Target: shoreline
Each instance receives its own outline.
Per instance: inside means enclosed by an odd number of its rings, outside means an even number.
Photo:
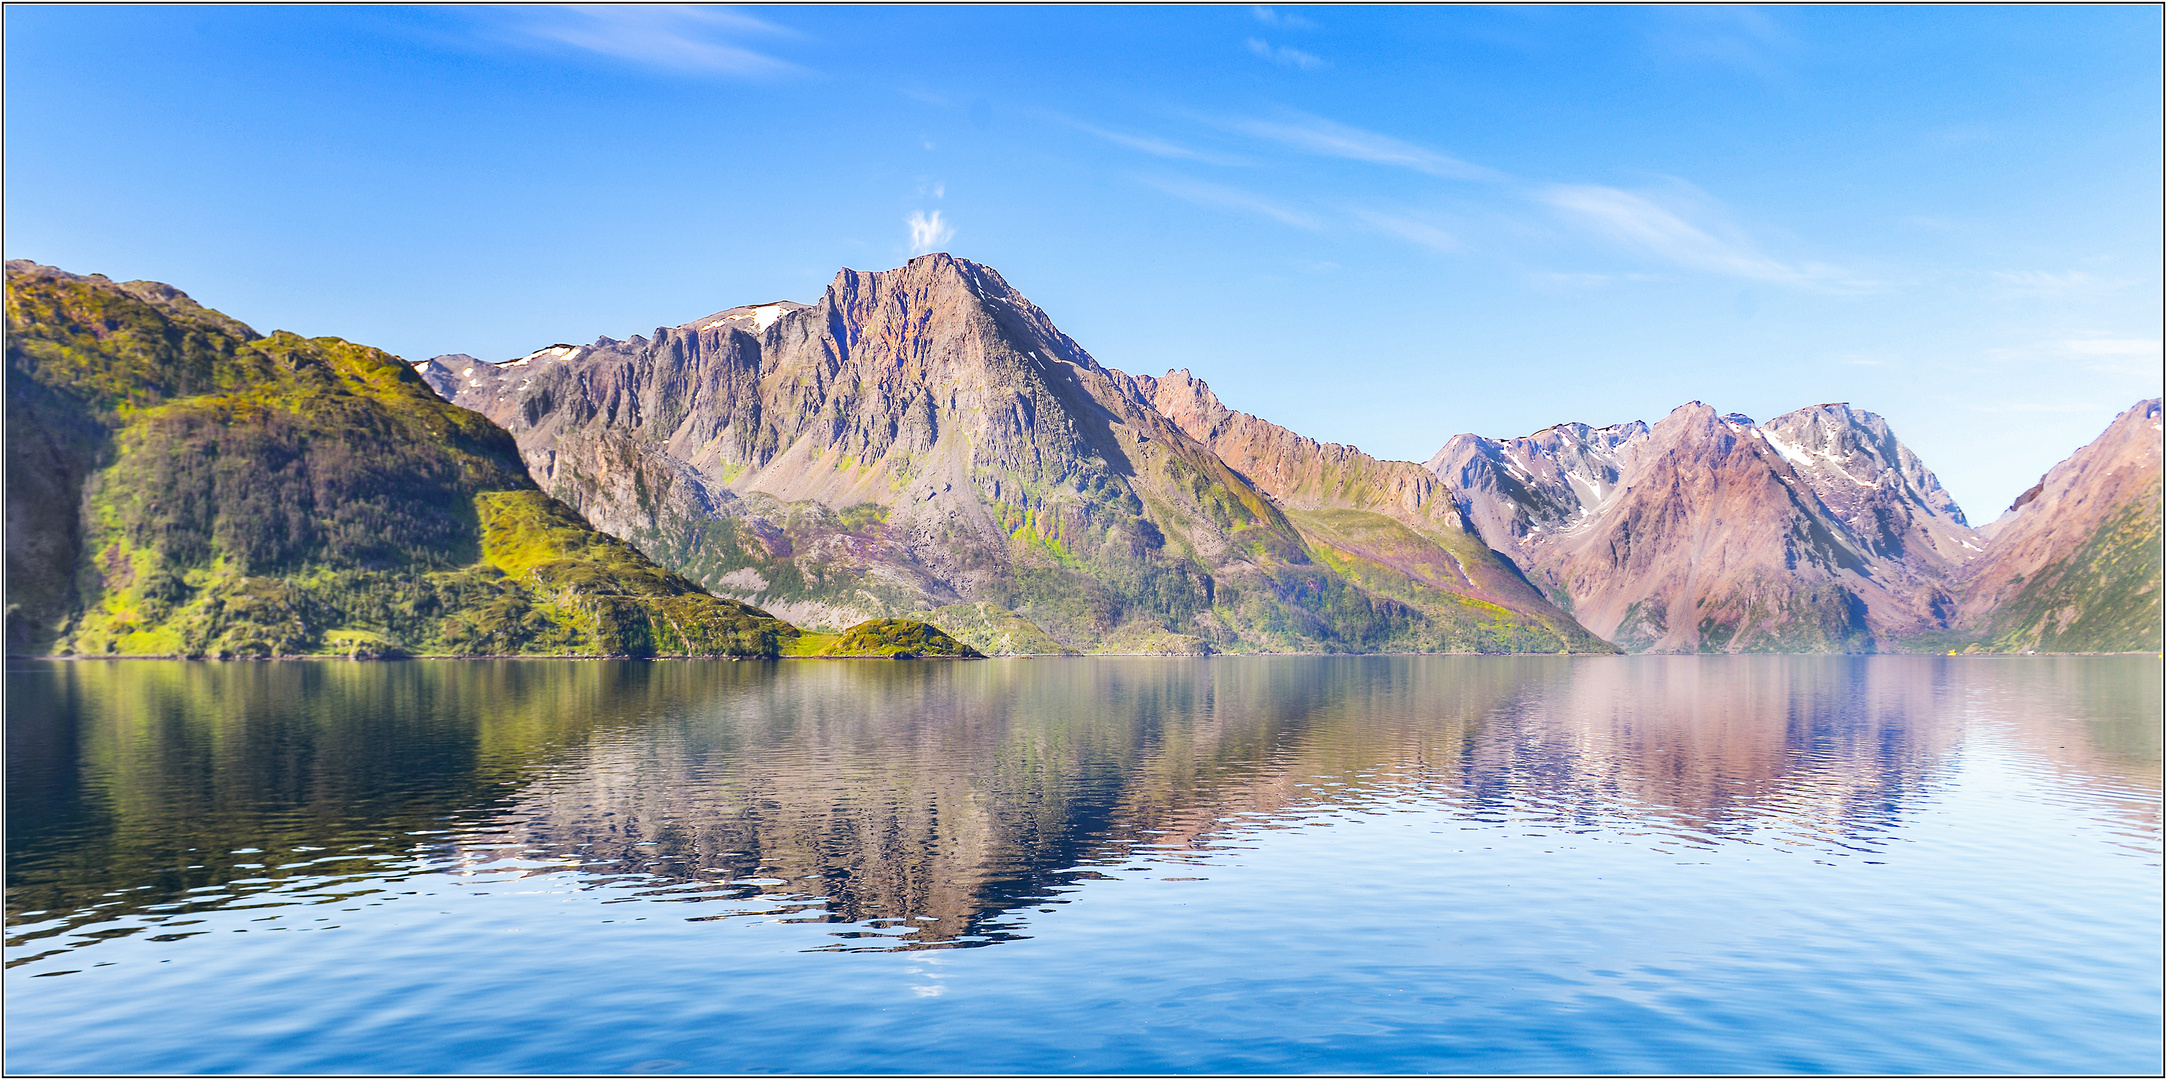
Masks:
[[[253,663],[309,661],[396,662],[413,660],[666,661],[709,661],[754,662],[861,660],[914,660],[941,661],[1127,658],[1189,659],[1303,657],[1487,657],[1502,658],[1565,657],[1856,657],[1926,657],[1949,659],[2112,657],[2167,657],[2156,651],[2050,653],[2046,652],[1942,653],[1937,652],[1835,653],[1613,653],[1347,652],[1173,653],[1052,653],[990,655],[975,657],[932,655],[890,656],[877,655],[737,656],[706,654],[405,654],[393,656],[360,656],[329,654],[302,654],[225,658],[177,654],[53,655],[8,654],[5,660],[87,662],[140,661],[183,661],[221,663]]]

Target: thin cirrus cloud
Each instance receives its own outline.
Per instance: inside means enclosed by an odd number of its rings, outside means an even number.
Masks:
[[[1436,225],[1415,217],[1360,209],[1352,211],[1353,215],[1375,230],[1437,253],[1453,254],[1467,250],[1467,245],[1455,235]]]
[[[1604,185],[1550,185],[1539,189],[1535,197],[1571,221],[1624,248],[1682,267],[1732,277],[1792,284],[1807,284],[1826,276],[1821,268],[1795,267],[1763,254],[1742,238],[1721,236],[1640,195]]]
[[[1398,139],[1305,114],[1293,114],[1281,120],[1235,119],[1224,124],[1233,130],[1311,154],[1406,168],[1441,178],[1471,180],[1503,180],[1503,174]]]
[[[1837,292],[1871,291],[1887,283],[1847,280],[1839,269],[1821,264],[1786,262],[1765,253],[1739,230],[1726,224],[1719,207],[1696,193],[1697,208],[1683,208],[1616,187],[1594,184],[1534,183],[1400,139],[1307,114],[1287,113],[1275,119],[1245,118],[1206,120],[1215,126],[1309,154],[1401,168],[1439,178],[1483,182],[1487,191],[1510,202],[1539,207],[1580,233],[1649,260],[1680,269],[1740,279]],[[1190,202],[1243,212],[1313,231],[1323,231],[1327,224],[1315,216],[1256,193],[1192,180],[1151,179],[1146,183]],[[1472,248],[1462,237],[1418,216],[1352,207],[1346,214],[1366,228],[1439,253],[1462,253]],[[1171,143],[1125,137],[1079,124],[1081,128],[1125,146],[1169,157],[1198,157]],[[1644,275],[1592,275],[1603,280],[1642,280]]]
[[[905,221],[910,233],[910,252],[914,255],[929,252],[944,244],[954,236],[954,229],[943,221],[941,211],[935,210],[929,215],[917,210]]]
[[[1798,41],[1766,10],[1750,7],[1689,5],[1643,9],[1652,21],[1645,41],[1650,52],[1660,59],[1716,66],[1770,80],[1785,77],[1787,60],[1801,50]]]
[[[2104,278],[2085,271],[1998,270],[1990,273],[2006,292],[2027,296],[2059,297],[2115,291],[2138,283],[2130,280]]]
[[[1185,178],[1144,177],[1143,182],[1165,193],[1195,204],[1237,211],[1310,231],[1320,231],[1323,226],[1314,216],[1292,208],[1269,198],[1237,188]]]
[[[1196,150],[1156,136],[1135,134],[1112,130],[1073,120],[1062,118],[1069,126],[1119,146],[1164,158],[1230,166],[1249,164],[1243,159]]]
[[[2155,339],[2102,338],[2087,338],[2063,342],[2065,351],[2084,356],[2158,356],[2162,350],[2162,341]]]
[[[1279,11],[1270,6],[1259,5],[1251,7],[1251,14],[1259,21],[1268,25],[1291,28],[1310,28],[1317,25],[1300,15]]]
[[[762,20],[728,9],[635,5],[516,8],[520,21],[516,30],[526,38],[570,47],[632,63],[677,72],[765,78],[801,73],[804,68],[742,45],[738,39],[750,36],[789,36],[791,32]]]
[[[2073,358],[2088,370],[2132,377],[2157,378],[2163,353],[2160,339],[2138,338],[2089,337],[2061,342],[2056,351]]]
[[[1287,46],[1274,46],[1263,39],[1252,37],[1247,39],[1247,47],[1252,54],[1281,66],[1303,70],[1319,70],[1330,66],[1326,60],[1313,54]]]

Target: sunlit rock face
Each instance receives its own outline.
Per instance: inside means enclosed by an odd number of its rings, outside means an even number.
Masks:
[[[2162,467],[2161,399],[2154,398],[2127,409],[2100,436],[2055,467],[1980,533],[1986,538],[1985,553],[1967,567],[1962,623],[1993,648],[2074,652],[2158,651],[2162,643],[2161,567]]]
[[[1368,588],[1432,611],[1457,607],[1472,599],[1530,613],[1578,650],[1594,646],[1592,638],[1476,536],[1448,488],[1420,464],[1376,459],[1351,446],[1316,441],[1255,416],[1227,408],[1204,381],[1181,369],[1159,378],[1137,376],[1136,385],[1152,406],[1225,462],[1282,508],[1311,548]]]
[[[1446,580],[1367,585],[1323,557],[1274,499],[1156,409],[1140,381],[1102,366],[991,269],[937,253],[885,272],[841,271],[816,304],[773,303],[730,309],[647,337],[548,347],[499,365],[442,357],[423,366],[434,384],[513,431],[535,479],[596,523],[709,587],[817,627],[985,603],[1023,615],[1061,645],[1092,650],[1152,652],[1417,649],[1502,651],[1604,648],[1488,558],[1468,533],[1434,561],[1479,564]],[[1488,603],[1480,609],[1442,600],[1462,595]],[[986,649],[964,625],[943,627]]]
[[[1761,424],[1693,402],[1653,425],[1560,425],[1518,440],[1455,436],[1427,465],[1451,488],[1475,528],[1591,630],[1633,651],[1868,651],[1950,626],[1955,575],[1978,546],[1959,509],[1880,417],[1842,405],[1815,406]]]

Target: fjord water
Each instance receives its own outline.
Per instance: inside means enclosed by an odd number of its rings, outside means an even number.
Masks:
[[[2161,1065],[2161,673],[2154,658],[1712,657],[1286,657],[782,663],[541,661],[12,663],[8,677],[6,1068],[13,1072],[1274,1072],[2157,1072]]]

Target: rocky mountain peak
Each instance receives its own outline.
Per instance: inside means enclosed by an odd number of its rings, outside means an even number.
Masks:
[[[1171,370],[1163,377],[1137,376],[1136,381],[1141,396],[1152,403],[1155,408],[1191,436],[1208,445],[1236,414],[1222,403],[1206,382],[1193,376],[1188,369]]]
[[[1415,464],[1381,462],[1229,411],[1193,376],[1137,379],[1102,366],[993,269],[938,252],[885,271],[841,270],[813,305],[776,302],[738,307],[631,342],[544,348],[519,364],[480,365],[451,385],[459,400],[513,431],[536,479],[606,530],[640,543],[710,585],[820,626],[969,604],[1022,613],[1076,648],[1132,640],[1251,646],[1297,640],[1376,648],[1385,642],[1541,642],[1545,648],[1600,647],[1472,538],[1435,479]],[[1243,420],[1239,466],[1196,437],[1182,420]],[[1326,544],[1387,576],[1375,595],[1311,556]],[[1292,596],[1332,596],[1325,614],[1292,615]],[[1337,517],[1294,520],[1308,508]]]
[[[1901,636],[1943,627],[1954,610],[1948,587],[1979,546],[1952,500],[1882,418],[1839,402],[1813,406],[1763,422],[1692,400],[1651,426],[1636,422],[1601,429],[1568,422],[1514,440],[1455,435],[1427,464],[1448,486],[1485,541],[1511,558],[1596,633],[1635,647],[1668,650],[1719,647],[1859,647],[1881,635]]]

